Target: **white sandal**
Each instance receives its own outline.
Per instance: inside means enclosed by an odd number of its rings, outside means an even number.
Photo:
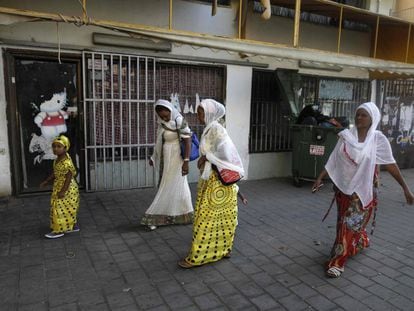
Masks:
[[[333,266],[334,267],[330,267],[326,272],[326,275],[331,278],[336,278],[340,277],[343,272],[344,272],[344,268],[340,268]]]

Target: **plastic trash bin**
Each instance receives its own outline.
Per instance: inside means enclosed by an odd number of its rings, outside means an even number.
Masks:
[[[315,180],[323,168],[327,161],[336,144],[338,139],[337,134],[344,128],[314,126],[308,125],[290,125],[292,144],[292,174],[294,185],[300,186],[302,180],[307,180],[311,181]]]

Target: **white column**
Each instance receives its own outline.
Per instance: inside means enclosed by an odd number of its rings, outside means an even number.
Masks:
[[[242,160],[245,171],[245,178],[247,179],[248,175],[249,155],[249,147],[250,115],[252,81],[252,68],[243,66],[227,65],[226,101],[226,127],[230,136],[237,148]]]
[[[8,140],[8,129],[7,122],[6,105],[7,105],[5,93],[4,67],[3,59],[3,55],[0,55],[0,197],[7,196],[11,194],[11,183],[10,160],[10,152]]]

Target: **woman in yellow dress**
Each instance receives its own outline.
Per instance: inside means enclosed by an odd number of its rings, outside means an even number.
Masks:
[[[237,200],[238,188],[237,184],[224,185],[218,177],[216,168],[230,170],[243,176],[244,172],[240,157],[225,128],[217,121],[225,115],[225,109],[223,105],[211,99],[204,99],[197,109],[198,119],[205,127],[200,142],[200,152],[201,156],[197,164],[202,173],[199,182],[196,202],[192,244],[187,257],[178,263],[181,268],[190,268],[219,260],[225,257],[230,257],[237,223]],[[246,199],[242,198],[244,204]]]
[[[77,225],[77,214],[79,207],[79,192],[77,183],[75,179],[76,171],[68,151],[70,147],[70,141],[66,136],[61,135],[53,141],[52,146],[53,152],[57,157],[53,164],[53,173],[39,186],[43,187],[53,180],[53,189],[51,197],[50,224],[51,232],[46,234],[45,237],[52,239],[61,237],[66,233],[70,233],[79,231],[79,227]]]

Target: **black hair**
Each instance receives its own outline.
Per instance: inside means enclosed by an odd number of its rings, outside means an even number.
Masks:
[[[158,104],[155,108],[156,112],[159,112],[163,110],[170,112],[170,111],[167,107],[159,105]]]

